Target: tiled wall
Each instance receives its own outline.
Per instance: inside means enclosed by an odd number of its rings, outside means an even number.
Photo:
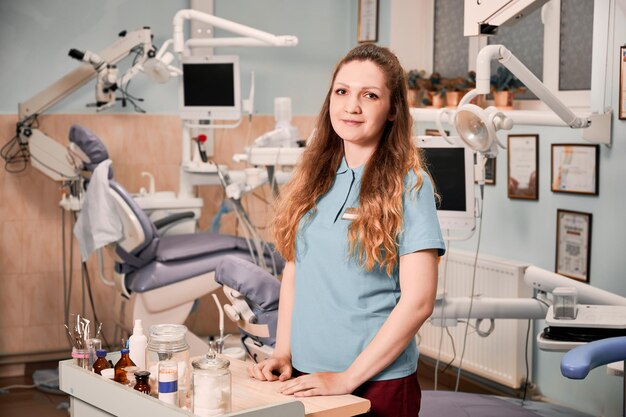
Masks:
[[[68,347],[63,326],[64,320],[61,211],[58,205],[61,195],[59,185],[35,169],[29,166],[23,173],[10,174],[0,167],[0,355],[34,352],[65,351]],[[147,187],[147,180],[139,175],[143,170],[154,174],[157,191],[170,190],[177,191],[180,150],[181,123],[177,116],[163,115],[51,115],[40,118],[40,130],[66,145],[69,128],[72,124],[82,124],[98,134],[107,147],[114,166],[116,179],[131,192],[138,192],[141,186]],[[246,120],[236,129],[217,130],[215,138],[215,161],[237,169],[244,166],[231,162],[231,156],[259,135],[273,128],[273,116],[256,116],[251,123]],[[94,259],[90,259],[91,279],[97,313],[104,322],[105,333],[111,339],[113,328],[113,289],[105,286],[95,277]],[[204,300],[186,323],[197,334],[212,334],[216,329],[213,304]],[[256,196],[247,196],[244,202],[251,214],[254,223],[263,227],[271,214],[268,206],[261,199],[271,201],[270,190],[264,187],[255,192]],[[200,187],[198,192],[205,204],[200,221],[200,229],[205,231],[223,199],[223,191],[218,187]],[[70,312],[83,312],[83,298],[87,317],[92,317],[86,292],[81,285],[77,250],[74,246],[73,285]],[[12,115],[0,115],[0,145],[4,145],[14,134],[16,117]],[[309,136],[315,117],[303,116],[294,118],[294,124],[299,127],[301,136]],[[233,215],[223,217],[221,232],[235,233],[236,225]],[[66,212],[66,237],[70,238],[69,215]],[[105,271],[110,273],[112,266],[109,262]]]

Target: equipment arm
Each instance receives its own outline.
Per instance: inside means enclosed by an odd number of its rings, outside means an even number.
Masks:
[[[184,9],[177,12],[173,20],[173,46],[175,53],[182,54],[185,48],[184,35],[184,24],[185,20],[194,20],[207,23],[215,27],[223,29],[243,36],[243,38],[229,38],[225,40],[217,39],[208,39],[195,41],[194,46],[271,46],[296,46],[298,42],[297,36],[278,36],[247,26],[195,10],[188,9]]]
[[[130,53],[136,46],[142,46],[145,60],[152,48],[151,29],[145,28],[128,33],[98,54],[88,51],[82,52],[75,50],[70,51],[70,56],[85,62],[74,70],[56,81],[51,85],[24,102],[18,104],[17,139],[21,145],[29,144],[28,150],[33,166],[55,181],[62,181],[76,178],[78,174],[78,168],[71,160],[65,147],[34,127],[33,124],[37,116],[41,114],[97,76],[102,91],[116,81],[111,79],[111,75],[116,78],[116,69],[111,67]]]
[[[18,112],[20,123],[35,115],[42,114],[61,100],[68,96],[95,77],[97,76],[97,71],[93,64],[85,63],[61,78],[45,89],[24,102],[18,104]],[[152,49],[151,29],[145,28],[130,32],[102,51],[97,55],[105,62],[112,65],[118,62],[124,58],[137,46],[143,46],[144,54],[148,51]]]

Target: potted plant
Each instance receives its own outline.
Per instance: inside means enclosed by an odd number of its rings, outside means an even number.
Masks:
[[[409,70],[406,75],[408,91],[407,99],[411,107],[421,107],[423,97],[426,91],[425,86],[425,81],[427,81],[424,70]]]
[[[466,77],[460,77],[445,79],[442,82],[445,91],[447,107],[457,107],[461,99],[469,90],[475,86],[475,71],[470,71]]]
[[[433,72],[430,77],[427,85],[428,89],[429,103],[432,107],[440,108],[445,106],[446,88],[443,84],[443,79],[438,72]]]
[[[492,93],[494,98],[495,106],[500,108],[513,109],[513,102],[514,94],[523,92],[526,90],[524,84],[518,79],[506,68],[501,66],[497,69],[496,74],[492,75],[490,80]]]

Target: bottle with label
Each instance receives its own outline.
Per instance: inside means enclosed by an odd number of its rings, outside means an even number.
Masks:
[[[176,362],[178,366],[177,383],[179,394],[179,398],[181,402],[180,407],[185,407],[189,391],[191,379],[191,368],[189,346],[186,341],[185,337],[187,329],[184,325],[168,324],[151,325],[149,333],[150,335],[146,353],[146,370],[150,372],[150,382],[152,395],[156,395],[159,391],[158,376],[159,378],[159,362],[167,360]]]
[[[175,361],[169,360],[165,360],[158,363],[158,399],[169,404],[178,406],[178,363]]]
[[[145,360],[146,358],[147,338],[144,333],[141,319],[136,319],[134,327],[133,332],[128,341],[129,354],[130,358],[140,370],[146,370],[146,364]]]
[[[93,371],[101,376],[101,372],[103,369],[107,369],[111,367],[109,363],[106,358],[107,352],[108,351],[104,350],[101,349],[96,351],[96,354],[97,358],[93,365]]]
[[[114,380],[119,383],[128,384],[128,381],[125,368],[131,366],[136,366],[132,361],[129,356],[129,349],[120,349],[121,356],[117,363],[116,363],[114,367],[115,371],[115,375]]]

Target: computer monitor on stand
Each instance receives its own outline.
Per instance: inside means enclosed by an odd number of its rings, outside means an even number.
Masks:
[[[435,136],[419,136],[414,139],[418,147],[422,149],[425,165],[433,180],[436,192],[439,196],[440,200],[437,205],[437,212],[441,228],[445,232],[455,233],[452,240],[458,240],[460,236],[454,237],[457,233],[465,233],[467,238],[471,236],[475,227],[474,162],[474,152],[463,144],[458,138],[450,137],[456,143],[452,146],[442,138]]]
[[[182,65],[182,77],[180,83],[180,117],[185,120],[239,120],[241,116],[241,102],[239,56],[218,56],[209,57],[189,56],[183,58]]]

